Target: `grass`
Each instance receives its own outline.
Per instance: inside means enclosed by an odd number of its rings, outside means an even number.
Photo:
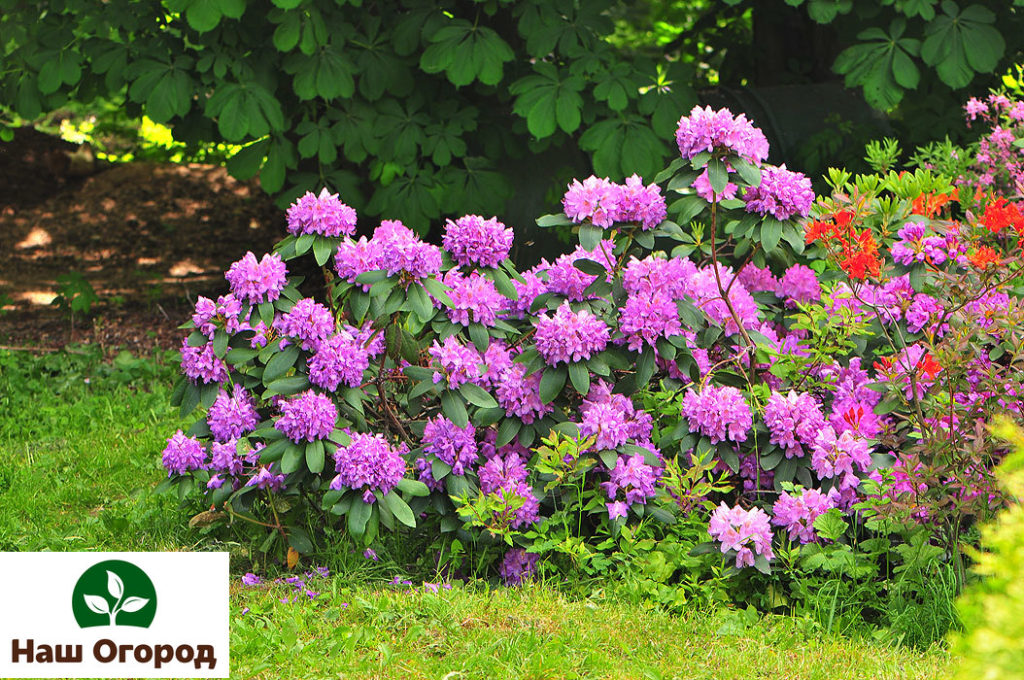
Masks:
[[[806,621],[782,617],[761,618],[743,611],[691,612],[682,617],[639,608],[612,597],[573,599],[552,586],[534,585],[519,589],[493,589],[482,583],[459,584],[433,594],[420,587],[387,585],[394,568],[334,554],[329,564],[342,570],[326,579],[315,577],[306,584],[321,594],[315,599],[295,595],[287,584],[232,588],[232,677],[291,678],[635,678],[639,679],[702,678],[940,678],[950,674],[951,660],[941,651],[920,652],[851,639],[822,636]],[[0,551],[232,549],[236,558],[246,555],[247,546],[215,544],[188,526],[189,513],[173,498],[149,493],[164,474],[159,461],[165,438],[184,425],[167,404],[174,367],[173,356],[141,360],[124,355],[107,364],[92,347],[35,359],[21,353],[0,352]]]

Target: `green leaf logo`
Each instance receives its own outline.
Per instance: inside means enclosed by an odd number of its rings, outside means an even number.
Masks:
[[[83,573],[76,583],[72,598],[72,611],[79,626],[83,628],[98,626],[123,626],[150,627],[156,612],[156,591],[148,575],[134,564],[121,560],[108,560],[92,566]]]

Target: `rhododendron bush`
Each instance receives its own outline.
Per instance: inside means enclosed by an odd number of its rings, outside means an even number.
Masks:
[[[962,531],[1000,502],[989,471],[1000,454],[983,427],[996,411],[1019,415],[1021,337],[1016,288],[1024,220],[1013,200],[977,183],[977,176],[946,177],[933,172],[856,176],[833,170],[830,196],[815,198],[807,176],[768,162],[768,140],[745,116],[696,107],[680,120],[675,138],[680,157],[656,178],[629,177],[621,184],[597,176],[571,182],[564,193],[562,214],[541,217],[540,226],[572,228],[579,240],[573,251],[522,272],[508,259],[514,231],[494,218],[470,215],[447,221],[440,246],[423,241],[400,222],[386,220],[357,238],[358,216],[334,194],[305,195],[288,209],[288,233],[268,255],[247,254],[226,272],[230,291],[216,300],[200,298],[181,349],[183,378],[174,393],[183,417],[202,406],[203,418],[170,438],[162,460],[183,501],[196,493],[227,522],[247,522],[266,533],[265,552],[281,540],[301,552],[312,550],[324,525],[341,526],[356,540],[369,545],[383,531],[446,534],[500,548],[492,570],[517,583],[556,549],[558,530],[580,538],[633,536],[625,527],[700,521],[705,543],[691,552],[729,568],[770,572],[774,562],[811,564],[868,532],[889,543],[892,523],[923,530],[956,561]],[[314,259],[324,277],[307,282],[291,273],[298,258]]]

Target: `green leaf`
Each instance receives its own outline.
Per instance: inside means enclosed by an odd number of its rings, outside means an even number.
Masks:
[[[420,319],[425,322],[429,322],[435,316],[435,309],[427,293],[423,287],[416,284],[411,284],[407,291],[408,299],[413,310]]]
[[[707,167],[709,183],[712,189],[716,194],[720,194],[724,192],[727,186],[729,180],[728,175],[728,171],[723,160],[719,158],[712,158],[708,163]]]
[[[941,4],[943,12],[928,23],[925,29],[925,39],[921,47],[921,55],[926,64],[932,65],[944,83],[955,89],[964,87],[971,82],[976,72],[989,73],[995,69],[1003,55],[1006,47],[1002,34],[994,26],[995,14],[981,5],[972,5],[961,11],[956,3],[947,0]]]
[[[592,251],[597,248],[604,235],[604,229],[590,223],[582,223],[579,229],[579,238],[581,246],[588,251]]]
[[[271,383],[285,375],[295,364],[299,356],[299,347],[293,344],[274,354],[267,364],[263,374],[263,383],[269,387]]]
[[[270,383],[267,388],[263,393],[263,398],[266,399],[276,395],[292,395],[310,387],[310,383],[306,375],[295,375],[287,377],[280,378]]]
[[[488,392],[478,385],[471,383],[465,383],[459,387],[459,391],[466,399],[470,403],[482,408],[494,408],[498,407],[498,403]]]
[[[573,362],[568,365],[568,374],[574,388],[580,395],[585,397],[589,393],[590,381],[590,373],[586,363],[582,362]]]
[[[441,404],[444,415],[456,425],[461,428],[465,428],[468,423],[468,415],[462,398],[456,393],[449,391],[444,391],[441,396]]]
[[[383,497],[384,503],[397,520],[411,528],[415,528],[416,524],[414,515],[408,504],[403,500],[399,494],[392,491]]]
[[[185,12],[188,23],[191,27],[200,33],[208,32],[217,26],[221,20],[222,14],[219,3],[208,0],[193,0]]]
[[[547,404],[552,402],[561,392],[566,382],[568,373],[567,368],[564,365],[556,367],[546,367],[543,372],[539,387],[539,392],[542,403]]]
[[[636,384],[637,388],[641,388],[647,384],[654,373],[656,368],[655,354],[649,347],[645,347],[637,360],[636,373]]]
[[[427,485],[420,481],[407,478],[402,478],[395,487],[403,492],[415,497],[424,497],[429,496],[430,490]]]
[[[300,17],[298,13],[288,13],[275,30],[272,39],[275,48],[281,52],[290,52],[297,46],[299,41],[301,28]]]
[[[318,439],[311,442],[307,443],[305,449],[305,459],[307,467],[313,474],[319,474],[324,470],[325,456],[325,452],[323,440]]]
[[[319,266],[324,266],[335,252],[337,251],[338,245],[337,241],[334,239],[320,236],[313,242],[313,251],[315,260]]]
[[[760,234],[760,241],[763,249],[766,254],[774,251],[779,243],[783,230],[783,223],[771,217],[766,217],[762,223]]]
[[[548,214],[536,219],[536,224],[541,227],[566,226],[573,224],[572,220],[571,220],[562,213],[556,214]]]
[[[299,470],[305,459],[305,449],[289,441],[284,450],[281,462],[281,469],[284,474],[290,474]]]
[[[429,37],[430,44],[423,53],[420,60],[420,68],[427,73],[437,73],[443,71],[451,82],[458,87],[470,84],[475,78],[487,85],[497,85],[502,79],[504,62],[512,60],[515,56],[511,48],[493,29],[461,19],[454,19],[447,25],[442,27]]]
[[[503,446],[511,442],[516,436],[522,427],[522,423],[518,418],[510,417],[499,423],[496,441],[496,446]]]
[[[471,339],[478,352],[483,353],[486,351],[490,343],[490,337],[486,328],[480,324],[476,323],[470,323],[468,330]]]
[[[348,514],[348,531],[357,538],[362,537],[365,531],[372,512],[372,504],[365,503],[360,498],[356,498],[353,502]]]
[[[533,136],[539,139],[551,136],[560,128],[566,133],[573,133],[579,128],[582,118],[583,99],[580,93],[585,88],[585,81],[577,75],[563,76],[554,65],[548,62],[539,62],[534,64],[534,73],[519,79],[510,86],[509,90],[516,98],[513,107],[514,113],[526,119],[528,129]]]

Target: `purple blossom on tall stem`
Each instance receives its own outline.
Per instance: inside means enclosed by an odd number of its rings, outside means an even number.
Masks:
[[[235,297],[255,305],[265,302],[277,300],[287,281],[287,268],[279,254],[265,254],[258,263],[254,254],[250,250],[245,256],[231,265],[225,276]]]
[[[469,266],[478,265],[486,267],[495,267],[508,257],[513,241],[513,231],[495,218],[485,219],[477,215],[467,215],[455,221],[448,220],[443,239],[443,248],[452,255],[452,259],[460,265]]]
[[[677,124],[676,139],[682,158],[691,159],[701,153],[729,152],[734,153],[754,164],[759,164],[768,157],[769,146],[766,138],[759,128],[754,127],[744,114],[734,116],[728,109],[712,110],[709,106],[703,109],[696,105],[687,116],[683,116]]]
[[[334,237],[354,234],[357,216],[355,210],[340,201],[337,194],[331,194],[324,187],[318,196],[308,191],[287,209],[287,228],[292,235],[309,234],[318,234],[323,236]]]

